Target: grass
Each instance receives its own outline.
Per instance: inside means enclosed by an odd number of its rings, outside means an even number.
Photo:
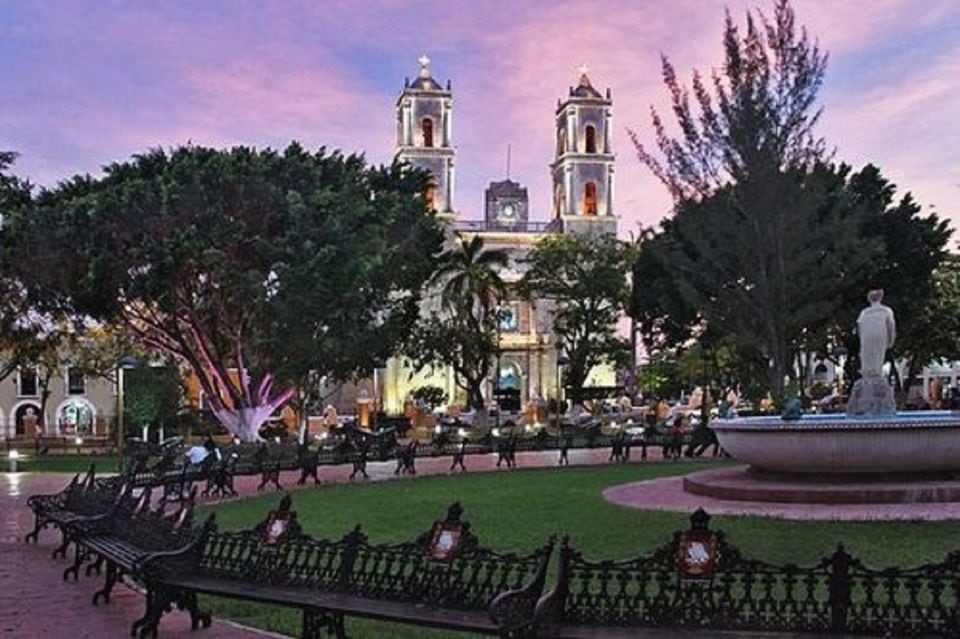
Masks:
[[[96,465],[97,474],[116,473],[119,469],[117,456],[112,454],[49,454],[41,456],[36,456],[31,452],[21,452],[22,456],[18,463],[18,472],[62,472],[71,473],[86,472],[92,462]],[[0,463],[0,467],[6,472],[9,468],[8,461],[4,458]]]
[[[359,522],[373,543],[410,540],[428,529],[452,501],[460,501],[481,543],[497,550],[532,550],[554,533],[566,534],[590,558],[625,558],[645,553],[668,541],[674,531],[688,525],[686,514],[634,510],[604,502],[601,493],[608,486],[667,475],[684,474],[693,470],[691,463],[663,464],[520,470],[511,472],[424,477],[409,481],[331,486],[294,493],[294,505],[306,533],[318,537],[339,537]],[[869,565],[912,565],[941,559],[945,553],[958,547],[956,522],[799,522],[753,517],[715,517],[711,526],[722,531],[748,556],[775,562],[813,563],[832,551],[839,541]],[[294,612],[234,601],[207,599],[216,615],[229,617],[243,623],[289,634],[298,633],[299,615]],[[236,529],[254,526],[279,500],[274,493],[219,506],[215,508],[221,528]],[[413,639],[464,637],[463,633],[444,633],[361,620],[347,620],[350,637]],[[707,467],[697,463],[696,471]]]

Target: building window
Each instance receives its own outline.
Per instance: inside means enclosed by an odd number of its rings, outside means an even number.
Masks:
[[[434,146],[433,137],[433,122],[431,118],[423,118],[421,122],[421,126],[423,138],[423,146],[429,148]]]
[[[593,216],[597,215],[597,207],[596,184],[593,182],[587,182],[585,185],[584,200],[584,215]]]
[[[19,374],[19,378],[18,395],[22,397],[36,397],[38,394],[38,383],[36,369],[20,369]]]
[[[74,368],[68,368],[67,391],[68,395],[80,395],[85,394],[85,378],[81,371]]]
[[[22,436],[35,437],[41,434],[39,415],[40,411],[38,406],[31,404],[25,404],[18,407],[14,415],[15,429],[15,435]]]
[[[437,185],[431,182],[428,186],[424,194],[425,202],[427,209],[431,211],[436,211]]]
[[[62,406],[57,417],[60,431],[61,434],[92,434],[94,431],[94,420],[95,414],[92,406],[88,401],[81,399],[71,399]]]
[[[557,155],[559,156],[566,152],[566,133],[564,129],[560,128],[557,133]]]
[[[596,153],[596,128],[592,125],[587,125],[585,133],[586,143],[586,153]]]
[[[516,332],[519,328],[519,304],[512,303],[501,306],[498,310],[498,327],[501,332]]]

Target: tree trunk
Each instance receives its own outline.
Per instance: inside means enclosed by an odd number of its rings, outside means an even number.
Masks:
[[[482,391],[483,379],[478,380],[468,380],[468,385],[467,389],[469,409],[479,410],[485,408],[485,402]]]
[[[51,394],[49,387],[51,376],[49,373],[45,378],[37,380],[41,390],[40,399],[40,409],[38,417],[37,429],[39,434],[48,434],[47,430],[46,409],[49,398]],[[37,434],[27,434],[34,437]]]
[[[273,412],[272,407],[268,406],[260,406],[256,407],[247,407],[236,410],[232,409],[221,409],[213,411],[214,415],[230,432],[246,442],[256,442],[263,441],[259,434],[259,430]]]

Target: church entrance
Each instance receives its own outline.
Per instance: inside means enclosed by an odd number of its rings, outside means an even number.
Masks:
[[[522,370],[519,364],[512,360],[506,359],[501,361],[499,373],[497,396],[498,402],[502,410],[514,412],[520,410],[521,402],[522,374]]]

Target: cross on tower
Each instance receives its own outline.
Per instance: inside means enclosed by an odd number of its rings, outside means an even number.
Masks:
[[[421,77],[429,77],[429,69],[430,59],[425,52],[417,59],[421,67],[420,71]]]

